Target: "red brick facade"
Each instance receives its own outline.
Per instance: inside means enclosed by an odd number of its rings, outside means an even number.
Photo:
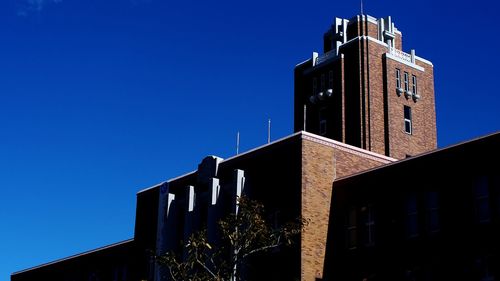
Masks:
[[[317,278],[322,278],[328,223],[330,212],[330,204],[333,182],[337,179],[388,163],[395,160],[334,141],[311,134],[303,133],[302,137],[301,190],[301,216],[310,222],[302,233],[301,242],[301,281],[313,281]]]
[[[381,154],[400,159],[437,148],[434,95],[433,68],[431,63],[412,54],[404,53],[402,49],[402,34],[395,27],[390,18],[378,20],[369,16],[357,16],[346,22],[346,28],[338,18],[334,27],[325,34],[325,53],[298,65],[295,70],[295,131],[303,130],[321,135]],[[405,133],[404,105],[411,108],[411,133]],[[396,92],[396,68],[400,70],[400,88],[408,91]],[[404,73],[408,73],[408,90],[404,86]],[[414,75],[419,97],[413,94]],[[342,33],[344,27],[347,34]],[[304,108],[306,118],[304,122]]]

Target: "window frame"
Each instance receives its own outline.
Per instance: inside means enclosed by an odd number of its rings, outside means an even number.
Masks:
[[[400,89],[401,87],[401,72],[400,74],[401,70],[397,68],[396,69],[396,89]]]
[[[407,92],[409,92],[409,74],[408,72],[404,72],[404,88],[405,86],[404,90]]]
[[[491,220],[491,205],[490,198],[491,194],[490,194],[488,177],[484,176],[480,176],[474,180],[473,186],[475,214],[476,222],[480,224],[489,223]],[[482,214],[482,207],[485,207],[486,214]],[[484,190],[479,190],[480,188],[484,188]]]
[[[412,91],[414,95],[417,95],[418,91],[417,84],[417,77],[414,75],[412,75]]]
[[[426,221],[426,230],[428,234],[432,234],[436,233],[440,231],[440,213],[439,215],[440,196],[437,191],[426,191],[425,194],[425,199]],[[435,226],[434,224],[435,221]]]
[[[412,111],[410,106],[404,105],[404,129],[405,133],[411,135],[413,134],[412,123]],[[409,116],[407,116],[407,111],[409,114]],[[408,123],[408,127],[407,129],[407,125]],[[407,118],[408,117],[410,118]]]
[[[363,231],[362,230],[363,243],[365,247],[371,247],[375,245],[375,227],[376,225],[373,205],[371,204],[367,204],[361,208],[362,223]]]
[[[406,202],[406,212],[405,233],[407,238],[410,239],[416,238],[420,235],[419,224],[418,200],[418,197],[416,193],[413,192],[407,195]],[[414,227],[414,232],[413,230]]]
[[[357,221],[357,208],[352,206],[349,210],[347,214],[346,235],[346,248],[350,250],[353,250],[357,248],[358,244]]]

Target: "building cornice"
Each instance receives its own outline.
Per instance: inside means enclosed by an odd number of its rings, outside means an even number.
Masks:
[[[386,58],[388,58],[396,61],[423,72],[425,72],[425,68],[422,67],[415,64],[402,59],[393,55],[389,53],[385,53]]]
[[[337,149],[346,152],[376,161],[386,164],[394,162],[399,160],[390,157],[360,148],[340,142],[314,134],[307,132],[301,131],[301,138],[307,140]]]
[[[466,145],[492,137],[496,136],[500,136],[500,131],[498,131],[493,133],[482,136],[455,144],[448,146],[449,147],[440,148],[425,152],[418,155],[413,156],[409,158],[402,159],[388,164],[386,165],[377,167],[342,177],[335,181],[343,181],[360,175],[374,172],[378,170],[387,168],[404,163],[426,157],[433,154],[445,152],[461,146]]]
[[[420,57],[416,56],[415,55],[415,59],[427,64],[431,66],[433,66],[433,63],[430,61]]]

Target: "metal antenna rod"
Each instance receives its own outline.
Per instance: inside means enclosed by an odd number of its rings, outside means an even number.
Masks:
[[[240,133],[238,130],[237,134],[237,138],[236,149],[236,155],[240,154],[239,153],[239,149],[240,137]]]
[[[304,105],[304,109],[303,124],[303,131],[306,131],[306,112],[307,108],[305,103]]]
[[[360,0],[361,14],[362,16],[363,14],[363,0]]]
[[[271,133],[271,119],[268,119],[268,143],[270,143]]]

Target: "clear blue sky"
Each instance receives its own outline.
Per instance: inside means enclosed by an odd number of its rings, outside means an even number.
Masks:
[[[293,66],[310,56],[311,52],[322,48],[322,36],[336,16],[349,18],[359,12],[359,1],[264,1],[76,0],[0,0],[0,266],[0,280],[7,280],[12,272],[132,237],[135,212],[135,195],[137,191],[194,169],[204,156],[214,154],[225,158],[234,154],[236,131],[241,131],[241,149],[246,150],[266,143],[267,119],[272,118],[272,139],[293,133]],[[500,96],[498,89],[500,57],[498,1],[382,1],[365,1],[365,12],[376,17],[392,16],[397,26],[403,33],[404,51],[415,48],[418,55],[434,62],[439,146],[444,146],[496,131],[500,128]]]

